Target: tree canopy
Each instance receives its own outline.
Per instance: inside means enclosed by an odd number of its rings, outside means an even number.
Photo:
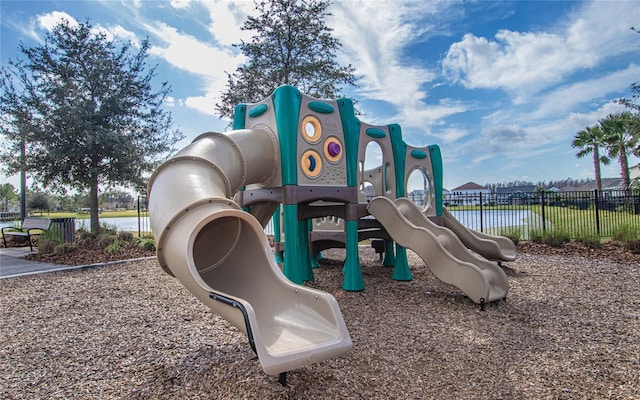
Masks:
[[[620,167],[620,174],[623,181],[623,187],[628,188],[630,184],[628,158],[635,150],[640,140],[640,137],[634,134],[632,128],[635,124],[633,115],[630,112],[626,111],[618,114],[609,114],[606,118],[599,120],[599,125],[603,132],[605,145],[609,157],[618,159]]]
[[[172,128],[172,117],[161,105],[171,89],[167,82],[160,82],[158,90],[153,87],[156,69],[145,64],[150,43],[145,39],[137,48],[129,42],[122,43],[94,31],[89,22],[75,24],[61,20],[47,36],[42,45],[28,48],[21,44],[19,49],[25,59],[9,61],[0,73],[0,121],[3,135],[8,143],[0,152],[0,158],[8,174],[16,173],[23,168],[42,186],[64,191],[69,188],[89,191],[91,202],[91,228],[93,232],[99,231],[98,210],[98,188],[116,185],[144,188],[144,178],[184,135]],[[24,142],[26,153],[24,165],[15,157]]]
[[[611,161],[608,157],[600,155],[600,149],[605,145],[604,138],[604,133],[600,126],[596,124],[596,126],[587,127],[577,133],[572,143],[572,147],[579,149],[576,155],[579,158],[592,154],[593,160],[596,184],[598,191],[602,191],[601,168],[601,164],[607,165]]]
[[[222,117],[232,119],[235,104],[257,102],[268,96],[278,86],[287,84],[295,86],[304,93],[319,98],[333,98],[342,97],[340,91],[343,85],[355,85],[354,70],[351,65],[345,66],[338,65],[336,52],[341,48],[340,42],[330,34],[332,29],[327,26],[325,20],[330,14],[327,10],[331,3],[327,0],[273,0],[256,2],[256,9],[259,15],[255,17],[249,16],[240,29],[255,32],[249,43],[243,41],[236,45],[247,58],[247,62],[232,73],[227,72],[228,82],[220,103],[216,104],[216,109]]]
[[[5,211],[9,210],[10,205],[18,199],[18,195],[16,192],[15,188],[12,184],[8,183],[0,184],[0,209]]]

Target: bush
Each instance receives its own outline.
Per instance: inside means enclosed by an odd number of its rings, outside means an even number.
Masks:
[[[117,231],[117,226],[113,225],[115,224],[110,224],[106,222],[101,223],[100,236],[105,235],[109,236],[112,235],[116,235]]]
[[[628,241],[633,240],[640,240],[640,228],[633,225],[626,224],[622,224],[616,228],[613,234],[613,239],[624,244]]]
[[[46,231],[38,237],[38,253],[49,254],[54,252],[57,246],[61,245],[63,242],[62,235],[60,231],[57,227],[53,227]]]
[[[504,229],[500,231],[500,236],[503,236],[509,238],[516,246],[520,242],[522,234],[522,233],[521,229],[515,228],[511,228],[507,229]]]
[[[136,245],[146,250],[151,251],[155,251],[156,249],[155,241],[153,238],[149,238],[145,237],[146,238],[138,238],[136,243],[138,244]]]
[[[534,229],[529,232],[529,240],[533,242],[533,243],[537,243],[539,244],[543,243],[544,233],[540,230]]]
[[[601,242],[601,238],[597,234],[593,233],[585,232],[581,232],[575,240],[578,243],[580,243],[589,248],[596,249],[602,247]]]
[[[121,253],[124,247],[125,242],[121,240],[117,239],[110,244],[105,248],[105,251],[110,254],[116,254]]]
[[[640,239],[633,239],[625,242],[624,245],[625,249],[631,252],[636,254],[640,254]]]
[[[75,251],[77,247],[76,244],[70,243],[65,242],[60,244],[55,247],[53,252],[56,254],[66,254]]]
[[[613,238],[616,241],[622,244],[623,247],[629,251],[635,253],[640,253],[640,228],[632,225],[625,224],[618,227],[614,233]]]
[[[89,241],[95,238],[93,234],[89,231],[83,228],[76,230],[76,233],[79,240],[85,240]]]
[[[133,234],[130,232],[120,232],[118,235],[118,240],[120,240],[126,242],[132,242],[133,240]]]
[[[561,247],[566,243],[570,242],[570,235],[566,232],[562,230],[554,230],[548,231],[544,234],[542,241],[543,243],[553,247],[557,247],[557,248]]]
[[[114,235],[105,235],[101,234],[97,242],[99,247],[104,248],[108,247],[109,246],[114,243],[117,239],[118,238]]]

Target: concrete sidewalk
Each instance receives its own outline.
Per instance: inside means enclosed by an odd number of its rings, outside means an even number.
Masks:
[[[72,266],[32,261],[24,259],[26,255],[37,252],[37,250],[31,252],[28,246],[24,247],[0,248],[0,279],[24,276],[49,272],[64,271],[89,268],[119,264],[131,261],[136,261],[154,258],[156,257],[148,257],[136,259],[123,260],[77,266]]]
[[[30,251],[30,249],[27,245],[26,247],[22,247],[0,248],[0,279],[3,278],[14,277],[38,273],[67,269],[72,267],[62,265],[27,260],[23,258],[29,254],[36,253],[37,251]]]

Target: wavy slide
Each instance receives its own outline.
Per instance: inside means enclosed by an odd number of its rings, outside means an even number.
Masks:
[[[330,294],[292,283],[282,273],[276,263],[262,226],[255,217],[244,211],[230,199],[242,186],[250,184],[269,184],[274,180],[273,171],[278,171],[277,140],[268,130],[234,130],[228,134],[210,133],[202,135],[158,168],[151,177],[149,187],[149,209],[151,223],[158,249],[157,256],[160,264],[165,271],[179,279],[184,286],[202,302],[247,335],[251,346],[256,353],[263,369],[269,375],[283,374],[290,370],[346,353],[351,349],[352,343],[336,300]]]
[[[448,229],[440,226],[430,221],[413,202],[405,198],[398,199],[394,202],[385,197],[376,197],[369,203],[368,211],[382,224],[394,241],[418,254],[437,278],[462,290],[472,301],[481,304],[506,298],[508,290],[508,281],[505,273],[498,265],[483,258],[468,250],[456,235]]]
[[[513,242],[508,238],[500,236],[496,236],[469,229],[456,220],[446,208],[443,208],[443,222],[444,226],[453,231],[468,248],[476,252],[486,258],[497,261],[513,261],[516,257],[516,248]]]

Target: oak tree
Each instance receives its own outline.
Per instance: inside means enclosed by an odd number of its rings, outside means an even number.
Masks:
[[[257,16],[249,16],[240,29],[254,33],[250,42],[242,42],[236,45],[247,58],[247,62],[239,67],[232,73],[227,72],[228,82],[220,103],[216,104],[217,112],[224,118],[232,119],[235,104],[257,102],[268,96],[276,87],[287,84],[295,86],[304,93],[319,98],[333,98],[342,97],[340,92],[343,85],[355,86],[354,68],[350,65],[344,67],[337,62],[337,52],[341,47],[340,41],[332,36],[332,29],[326,25],[325,19],[332,14],[327,11],[332,2],[325,0],[271,0],[256,2]]]
[[[100,228],[98,216],[98,197],[100,189],[114,185],[140,188],[144,187],[144,178],[184,135],[173,128],[171,114],[163,108],[163,102],[171,89],[167,82],[160,82],[155,89],[156,66],[146,65],[147,54],[150,44],[146,39],[137,47],[131,43],[110,39],[103,33],[95,31],[89,22],[77,24],[62,20],[48,33],[43,44],[33,47],[19,46],[22,59],[10,60],[0,73],[0,122],[5,145],[0,151],[0,158],[8,174],[19,172],[23,168],[43,187],[65,191],[70,188],[90,192],[91,231],[97,233]],[[23,162],[16,156],[23,145],[25,157]]]

